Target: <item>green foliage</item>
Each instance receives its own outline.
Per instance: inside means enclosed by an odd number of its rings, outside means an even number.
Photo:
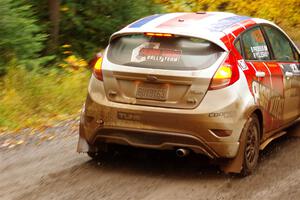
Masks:
[[[61,7],[61,37],[60,39],[63,44],[67,43],[72,45],[74,51],[78,53],[82,56],[89,57],[98,50],[106,46],[110,35],[114,32],[135,20],[154,13],[159,12],[159,8],[152,3],[154,2],[147,0],[104,0],[82,1],[65,0],[63,5]]]
[[[6,127],[10,129],[33,126],[42,124],[47,125],[53,121],[62,119],[74,114],[78,114],[86,96],[87,90],[87,86],[90,73],[87,71],[81,71],[69,73],[61,70],[40,70],[40,72],[32,71],[28,72],[26,69],[18,67],[10,67],[6,76],[2,79],[0,87],[0,127]]]
[[[16,128],[48,123],[50,119],[59,119],[63,116],[67,116],[78,113],[86,95],[88,80],[90,74],[85,68],[87,63],[83,58],[90,58],[93,54],[106,46],[110,35],[133,21],[145,16],[164,11],[174,12],[179,11],[226,11],[244,15],[268,19],[280,25],[296,40],[300,41],[300,0],[259,0],[255,1],[249,0],[89,0],[60,0],[60,26],[59,41],[61,46],[60,50],[63,55],[56,55],[59,60],[46,70],[42,68],[44,62],[51,58],[40,56],[47,54],[48,50],[45,44],[49,44],[49,38],[43,32],[50,33],[49,8],[47,1],[33,0],[0,0],[0,76],[7,71],[7,75],[0,78],[0,127]],[[21,67],[15,66],[26,66],[26,69]]]
[[[172,12],[177,11],[226,11],[249,16],[262,18],[267,19],[273,21],[279,25],[287,31],[292,38],[296,40],[300,40],[300,1],[298,0],[255,0],[257,1],[249,0],[186,0],[156,0],[154,1],[163,5],[164,5],[165,9]]]
[[[41,34],[41,29],[36,23],[37,19],[35,18],[30,5],[26,4],[24,0],[1,0],[0,3],[0,55],[0,75],[4,74],[7,67],[7,63],[13,60],[17,61],[20,64],[25,64],[30,68],[36,66],[41,63],[44,59],[39,57],[39,53],[43,48],[43,42],[46,38],[45,34]]]

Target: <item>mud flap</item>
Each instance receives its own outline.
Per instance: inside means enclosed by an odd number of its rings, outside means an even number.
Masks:
[[[80,153],[87,153],[89,150],[89,146],[85,139],[79,136],[79,138],[77,148],[77,152]]]
[[[243,129],[239,142],[240,143],[238,151],[236,157],[232,159],[228,160],[220,166],[222,171],[227,174],[230,173],[239,173],[242,171],[244,158],[244,154],[246,143],[246,135],[248,128],[251,123],[251,119],[247,121]]]
[[[80,116],[79,131],[79,137],[77,147],[77,152],[80,153],[87,153],[89,150],[89,145],[86,140],[86,139],[81,136],[82,135],[84,135],[84,131],[83,124],[84,120],[85,106],[85,102],[82,107]]]

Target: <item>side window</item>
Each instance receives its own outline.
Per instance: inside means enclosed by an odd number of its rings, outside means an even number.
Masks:
[[[237,50],[240,54],[241,55],[242,55],[241,44],[240,43],[240,39],[236,41],[234,45]]]
[[[266,42],[264,38],[261,29],[258,27],[254,27],[256,28],[251,29],[247,32],[242,35],[243,46],[245,55],[244,56],[246,60],[270,60],[270,55]]]
[[[300,55],[296,50],[295,48],[294,50],[294,54],[297,61],[300,61]]]
[[[286,36],[279,30],[276,28],[269,26],[264,26],[264,29],[269,40],[274,54],[275,60],[284,61],[291,61],[296,59],[295,56],[293,48],[290,43]]]

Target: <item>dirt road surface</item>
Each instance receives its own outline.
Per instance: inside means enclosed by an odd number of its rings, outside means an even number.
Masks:
[[[217,167],[211,164],[204,158],[196,156],[191,156],[182,159],[174,156],[174,152],[135,151],[125,154],[117,154],[112,157],[96,161],[92,161],[87,155],[76,153],[77,133],[77,119],[59,124],[55,127],[47,127],[40,131],[24,130],[19,134],[4,133],[0,134],[0,200],[14,199],[18,200],[37,199],[90,199],[125,200],[129,199],[146,200],[177,200],[188,199],[203,200],[210,199],[223,200],[227,199],[280,200],[300,200],[300,138],[285,136],[275,141],[262,152],[257,171],[249,177],[241,178],[223,174],[219,171]],[[300,132],[300,123],[289,129],[290,134]],[[13,138],[15,142],[11,143]]]

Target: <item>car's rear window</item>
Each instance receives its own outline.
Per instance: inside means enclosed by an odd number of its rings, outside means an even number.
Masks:
[[[204,39],[180,36],[164,37],[147,36],[143,34],[133,34],[119,37],[116,38],[111,41],[108,51],[108,60],[116,64],[137,67],[148,68],[178,70],[190,70],[203,69],[209,67],[214,64],[224,51],[222,48],[211,42]]]

